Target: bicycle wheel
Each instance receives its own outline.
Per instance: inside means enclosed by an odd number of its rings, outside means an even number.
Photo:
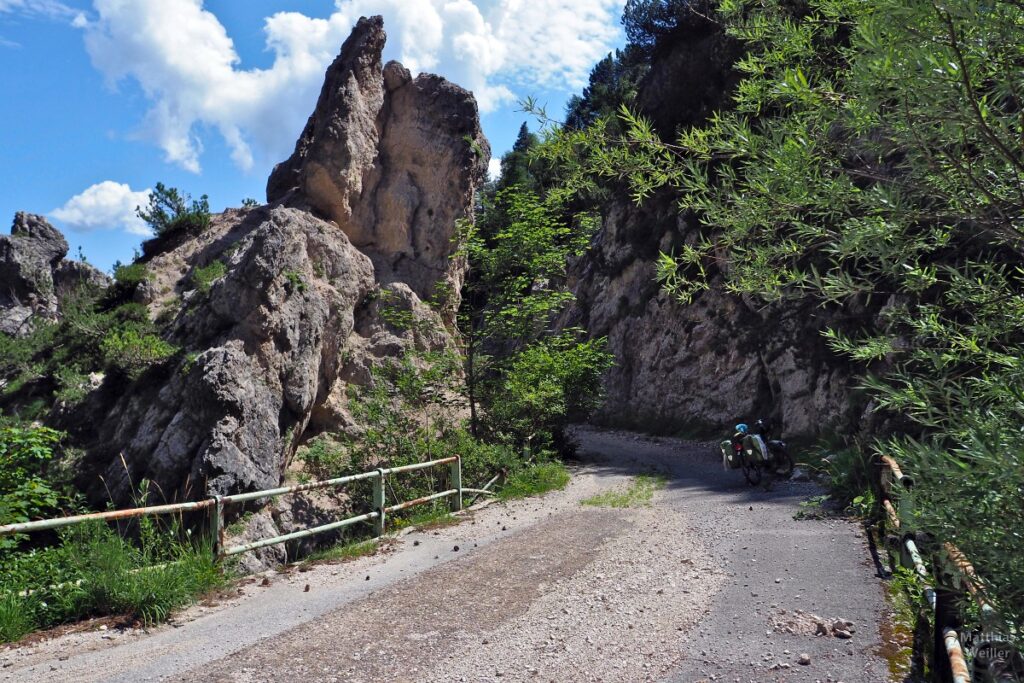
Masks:
[[[794,468],[794,461],[785,446],[778,446],[773,454],[776,474],[787,478],[792,475]]]
[[[744,461],[743,468],[744,477],[749,485],[754,486],[760,483],[762,476],[762,472],[760,466],[757,464],[748,464]]]

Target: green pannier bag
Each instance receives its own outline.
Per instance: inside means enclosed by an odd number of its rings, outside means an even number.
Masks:
[[[743,440],[743,450],[744,456],[748,464],[763,463],[768,463],[770,460],[767,447],[763,439],[758,435],[747,435]]]
[[[728,470],[741,468],[742,464],[739,452],[734,449],[731,440],[723,440],[720,444],[720,448],[722,453],[723,465],[724,469]]]

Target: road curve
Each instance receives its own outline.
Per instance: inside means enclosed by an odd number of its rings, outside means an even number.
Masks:
[[[707,445],[585,428],[578,431],[582,460],[568,489],[541,498],[486,507],[456,526],[402,536],[384,553],[350,562],[267,576],[270,584],[245,583],[236,599],[189,609],[169,625],[148,632],[92,630],[0,652],[0,680],[88,683],[94,681],[197,681],[247,683],[270,681],[662,681],[669,683],[728,681],[763,683],[767,681],[873,683],[888,680],[878,627],[887,607],[861,528],[844,520],[795,520],[800,501],[818,493],[813,484],[781,483],[768,490],[747,488],[738,473],[724,471]],[[599,492],[628,485],[631,476],[646,472],[661,473],[668,481],[648,507],[621,509],[582,506],[580,501]],[[814,634],[813,615],[852,623],[850,638]]]

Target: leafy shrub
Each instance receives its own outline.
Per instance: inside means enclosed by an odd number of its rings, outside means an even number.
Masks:
[[[580,341],[576,333],[571,331],[532,344],[516,355],[499,389],[490,398],[490,413],[494,423],[493,428],[518,444],[563,445],[564,429],[570,422],[587,419],[602,400],[601,374],[611,365],[612,359],[605,349],[605,339]]]
[[[295,270],[288,270],[283,273],[286,280],[289,284],[292,290],[300,293],[304,293],[308,286],[303,274]]]
[[[56,399],[67,404],[78,404],[87,397],[89,389],[89,378],[84,374],[79,372],[72,367],[59,368],[54,375],[59,387],[55,394]]]
[[[989,598],[1012,624],[1024,624],[1024,563],[1021,559],[1021,550],[1024,545],[1024,435],[1019,426],[977,414],[966,417],[976,424],[968,439],[952,449],[936,437],[923,440],[893,439],[885,447],[900,463],[907,474],[913,477],[915,484],[909,495],[912,503],[914,528],[930,533],[937,539],[954,543],[971,561],[987,584]],[[1017,632],[1020,640],[1024,646],[1024,633]]]
[[[107,365],[121,371],[131,378],[135,378],[148,368],[175,355],[178,349],[155,334],[136,327],[129,326],[115,329],[105,336],[101,344],[101,351]]]
[[[524,497],[538,495],[554,490],[562,489],[569,483],[570,476],[568,471],[563,464],[557,461],[552,461],[533,465],[513,474],[500,489],[499,496],[502,500],[507,500]]]
[[[135,366],[123,368],[126,374],[136,373],[140,367],[137,363],[161,350],[156,326],[150,320],[147,306],[130,301],[130,292],[117,285],[103,293],[87,288],[75,289],[64,296],[61,303],[62,316],[61,321],[38,325],[28,336],[16,338],[0,334],[0,397],[5,411],[26,417],[35,412],[47,412],[55,398],[72,404],[85,397],[87,375],[112,368],[122,369],[122,359]],[[136,349],[124,360],[119,355],[122,347],[143,338],[143,355]],[[122,271],[123,282],[132,282],[141,270],[132,265],[129,271]]]
[[[0,524],[19,523],[42,517],[58,509],[63,499],[62,495],[47,480],[44,475],[46,466],[53,456],[53,450],[63,437],[59,432],[45,427],[23,427],[9,426],[0,428]],[[14,547],[19,539],[8,536],[0,538],[0,552]]]
[[[150,274],[145,264],[139,263],[127,264],[129,265],[117,264],[114,268],[114,279],[117,285],[127,288],[133,288],[150,278]]]
[[[207,195],[203,195],[199,200],[192,200],[188,194],[182,193],[176,188],[170,188],[158,182],[155,189],[151,194],[147,208],[137,207],[135,212],[153,231],[157,237],[179,233],[198,234],[206,230],[210,222],[210,209]]]
[[[339,472],[343,471],[349,460],[343,445],[327,435],[322,435],[311,440],[305,447],[301,454],[305,469],[315,480],[324,480],[339,476]]]
[[[226,265],[221,260],[215,260],[204,267],[198,267],[193,270],[191,277],[192,283],[199,292],[205,294],[209,292],[212,286],[213,282],[223,277],[227,271]]]

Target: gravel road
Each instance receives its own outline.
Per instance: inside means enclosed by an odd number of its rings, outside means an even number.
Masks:
[[[877,625],[887,610],[862,532],[856,525],[836,520],[793,520],[799,502],[818,492],[812,484],[780,483],[770,491],[747,488],[738,473],[725,473],[708,446],[651,437],[581,428],[582,462],[567,490],[538,498],[471,511],[460,525],[401,536],[384,552],[354,561],[276,575],[241,586],[237,598],[188,609],[171,624],[152,630],[90,630],[0,652],[0,681],[196,681],[252,683],[267,681],[620,681],[709,682],[821,681],[853,683],[888,681]],[[669,480],[649,506],[621,509],[582,506],[580,501],[599,492],[627,486],[632,475],[657,471]],[[818,624],[812,615],[819,615],[826,630],[846,625],[850,638],[814,634]]]

